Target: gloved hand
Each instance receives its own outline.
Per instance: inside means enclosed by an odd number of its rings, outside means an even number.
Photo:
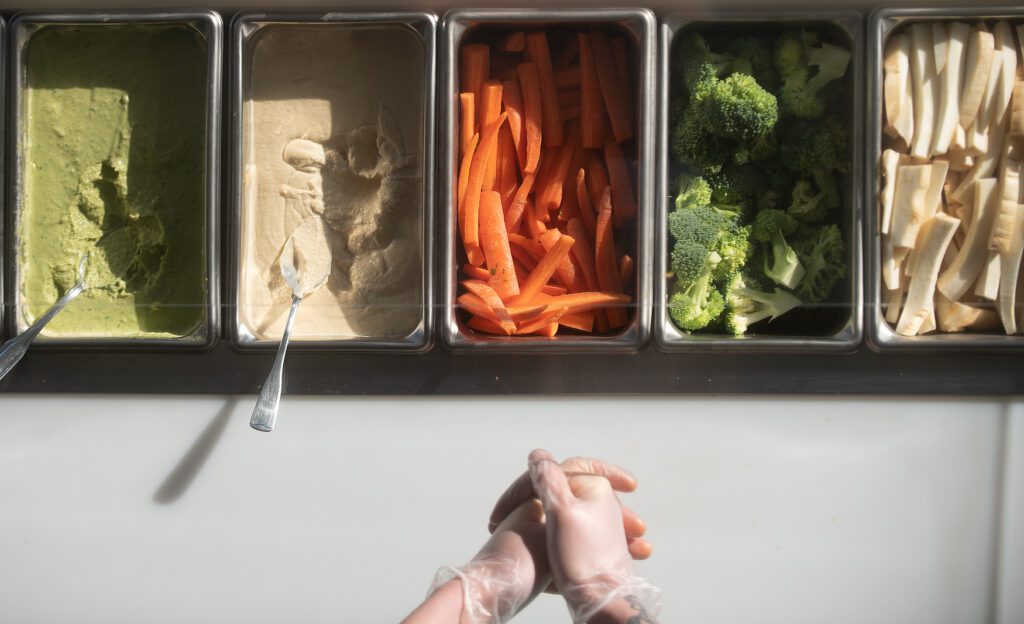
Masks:
[[[614,600],[628,598],[643,607],[652,617],[657,614],[660,591],[646,580],[635,575],[625,533],[622,509],[608,479],[594,476],[574,476],[571,483],[563,469],[547,451],[535,450],[529,456],[529,472],[534,490],[542,503],[546,518],[546,537],[548,560],[555,583],[566,601],[575,623],[584,623]]]
[[[596,459],[583,457],[574,457],[562,462],[561,466],[566,475],[572,477],[576,475],[591,475],[604,477],[614,491],[627,493],[635,490],[638,482],[628,471],[613,464]],[[524,503],[537,497],[533,484],[530,472],[526,471],[511,484],[501,496],[493,508],[489,523],[489,529],[492,533],[508,514]],[[622,522],[630,554],[635,559],[640,560],[647,559],[652,553],[652,544],[641,537],[646,533],[646,524],[633,510],[621,505]]]

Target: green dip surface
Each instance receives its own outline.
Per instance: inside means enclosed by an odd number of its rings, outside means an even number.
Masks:
[[[43,335],[54,337],[169,338],[193,334],[205,320],[207,299],[205,201],[206,161],[207,45],[202,34],[187,25],[46,25],[30,36],[24,54],[26,80],[23,105],[24,187],[18,220],[21,310],[26,325],[42,314],[75,282],[79,259],[88,252],[87,289],[48,325]]]

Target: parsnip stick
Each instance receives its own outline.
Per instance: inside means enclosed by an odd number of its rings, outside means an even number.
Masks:
[[[941,155],[947,152],[953,140],[960,119],[959,110],[964,64],[966,59],[965,48],[971,29],[969,25],[961,22],[952,22],[948,28],[948,60],[939,77],[940,93],[939,112],[931,151],[931,155]]]
[[[914,122],[914,136],[911,145],[910,153],[914,158],[925,159],[930,155],[930,150],[935,123],[935,111],[938,88],[938,80],[935,67],[935,52],[932,41],[932,30],[928,23],[922,22],[910,26],[912,46],[911,55],[911,67],[913,90]]]
[[[887,42],[884,59],[884,99],[886,119],[886,133],[895,138],[901,139],[908,147],[913,137],[914,112],[913,110],[910,59],[911,42],[909,36],[905,34],[893,35]]]
[[[910,282],[906,301],[895,330],[901,335],[910,336],[916,335],[924,324],[934,313],[934,291],[942,257],[960,221],[942,212],[929,219],[928,235],[922,247],[915,273]]]
[[[989,73],[994,54],[994,36],[985,29],[982,21],[971,31],[968,39],[965,66],[967,70],[964,77],[959,110],[961,127],[966,129],[972,126],[977,116],[979,108],[985,92]]]
[[[975,182],[975,192],[973,205],[975,214],[973,223],[968,229],[966,238],[954,261],[942,274],[938,279],[937,286],[940,292],[953,301],[959,301],[974,283],[981,271],[987,258],[987,241],[1000,200],[997,190],[997,181],[993,178],[985,178]]]
[[[881,233],[886,234],[890,233],[893,204],[896,191],[897,171],[901,155],[894,150],[888,149],[883,152],[881,160],[882,162],[883,186],[880,194],[881,206],[880,229]]]
[[[899,167],[897,171],[896,192],[893,205],[892,242],[894,247],[913,248],[921,225],[925,221],[930,210],[926,200],[932,171],[931,165],[910,165]]]

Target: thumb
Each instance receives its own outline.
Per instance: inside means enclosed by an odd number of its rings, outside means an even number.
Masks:
[[[567,477],[552,455],[546,451],[538,449],[530,453],[529,460],[529,473],[535,492],[540,499],[546,512],[567,506],[574,497],[571,490]]]

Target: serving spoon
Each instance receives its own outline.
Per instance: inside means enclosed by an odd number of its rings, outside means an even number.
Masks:
[[[89,255],[85,253],[80,260],[78,267],[77,281],[69,290],[29,327],[19,335],[7,342],[0,350],[0,381],[4,378],[22,359],[34,339],[54,317],[79,295],[88,288],[85,279],[87,264]]]

